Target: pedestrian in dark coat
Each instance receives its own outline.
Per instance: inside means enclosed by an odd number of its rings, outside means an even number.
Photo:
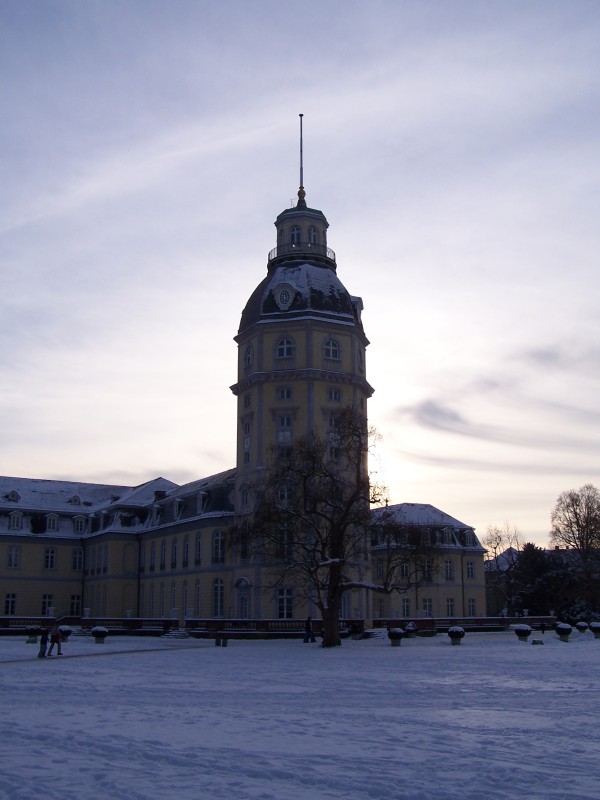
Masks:
[[[40,646],[38,654],[38,658],[42,658],[46,657],[46,650],[48,643],[48,629],[44,627],[41,629],[40,642]]]
[[[314,643],[316,641],[312,627],[312,620],[310,616],[308,616],[305,623],[305,634],[303,642],[306,643],[310,642]]]
[[[61,637],[60,632],[58,626],[54,626],[51,631],[50,636],[50,646],[47,652],[47,656],[52,656],[52,652],[55,645],[57,645],[57,655],[62,655],[61,642]]]

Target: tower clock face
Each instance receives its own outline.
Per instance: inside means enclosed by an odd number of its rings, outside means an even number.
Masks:
[[[294,297],[294,291],[292,287],[286,284],[280,284],[275,291],[275,297],[278,307],[282,310],[287,310],[290,306]]]

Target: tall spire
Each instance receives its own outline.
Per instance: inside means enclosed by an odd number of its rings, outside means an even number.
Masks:
[[[298,200],[297,207],[306,207],[305,196],[305,192],[303,184],[303,127],[302,129],[303,121],[303,114],[301,113],[299,114],[300,122],[300,183],[298,193]]]

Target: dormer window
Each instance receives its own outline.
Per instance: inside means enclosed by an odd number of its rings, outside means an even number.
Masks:
[[[23,526],[23,513],[14,511],[10,514],[9,519],[9,530],[21,530]]]
[[[17,491],[13,490],[4,495],[3,499],[6,501],[11,502],[19,502],[20,500],[20,496]]]
[[[67,502],[72,505],[79,505],[81,504],[81,500],[79,495],[73,495]]]
[[[85,528],[86,522],[85,517],[79,516],[74,518],[74,532],[80,534],[85,533]]]
[[[46,517],[46,532],[57,532],[58,528],[58,517],[55,515],[50,515]]]

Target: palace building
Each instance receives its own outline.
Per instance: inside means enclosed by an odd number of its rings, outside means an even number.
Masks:
[[[367,339],[362,325],[362,299],[349,293],[338,277],[336,257],[327,240],[328,223],[323,212],[309,207],[301,184],[296,205],[280,213],[276,220],[276,247],[268,254],[267,273],[243,308],[238,334],[237,380],[231,389],[237,399],[237,451],[235,468],[182,486],[160,477],[136,487],[10,477],[0,477],[0,597],[5,628],[16,618],[47,616],[55,618],[169,619],[196,626],[203,620],[297,620],[314,611],[295,596],[294,585],[280,585],[274,592],[265,590],[264,566],[232,536],[252,516],[252,489],[268,467],[271,454],[287,450],[300,438],[313,433],[326,440],[341,409],[350,407],[365,417],[373,390],[367,379]],[[471,527],[430,506],[405,503],[387,508],[402,526],[419,531],[436,545],[436,563],[424,579],[403,594],[377,595],[365,588],[347,593],[341,616],[373,623],[374,619],[430,617],[473,617],[485,615],[484,550]],[[382,554],[375,540],[359,575],[365,586],[376,580]]]

